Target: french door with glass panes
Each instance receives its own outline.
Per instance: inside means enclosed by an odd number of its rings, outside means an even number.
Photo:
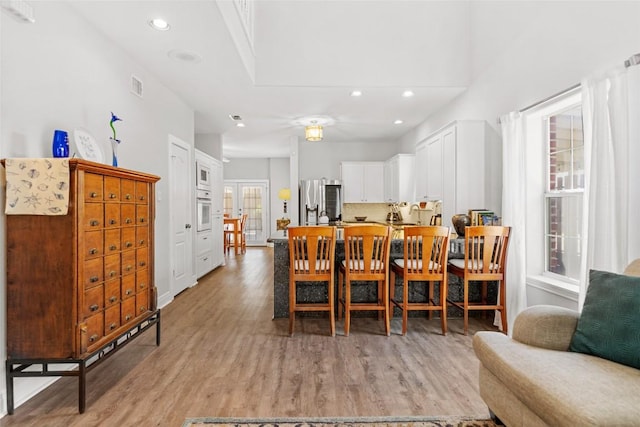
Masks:
[[[224,214],[233,217],[239,217],[243,214],[248,214],[245,226],[246,244],[250,246],[261,246],[266,245],[269,229],[268,205],[269,201],[268,192],[268,180],[254,180],[250,181],[240,180],[225,180],[224,185]]]

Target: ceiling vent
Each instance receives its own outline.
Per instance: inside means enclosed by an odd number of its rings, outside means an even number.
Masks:
[[[34,23],[35,19],[33,9],[31,5],[26,2],[22,0],[9,0],[7,1],[2,1],[2,9],[8,12],[17,19],[22,22],[29,23]]]
[[[131,77],[131,92],[141,98],[143,97],[143,82],[137,77],[133,75]]]
[[[229,115],[229,118],[234,121],[242,121],[242,119],[240,115]]]

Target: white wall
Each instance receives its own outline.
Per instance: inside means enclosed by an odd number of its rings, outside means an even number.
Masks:
[[[2,157],[51,157],[51,141],[54,129],[72,130],[79,127],[85,128],[104,146],[106,155],[110,158],[110,150],[107,142],[111,132],[109,125],[111,110],[124,120],[116,123],[117,135],[122,142],[119,148],[119,165],[124,168],[138,170],[160,176],[157,188],[155,275],[159,296],[170,293],[169,230],[168,135],[173,134],[193,146],[194,132],[194,112],[131,58],[96,32],[64,2],[35,2],[36,24],[19,23],[6,13],[0,13],[2,56],[0,74],[2,91],[1,106],[0,153]],[[41,387],[44,381],[17,379],[16,384],[16,403],[20,404]],[[130,80],[132,73],[144,81],[144,99],[130,93]],[[0,287],[4,302],[5,273],[0,274]],[[4,331],[6,323],[4,313],[0,320],[0,331]],[[0,242],[5,242],[4,227],[0,227]],[[0,359],[7,358],[3,344]],[[5,403],[3,398],[1,404],[5,409]],[[1,258],[6,255],[3,248]]]
[[[195,147],[200,150],[218,160],[223,161],[223,156],[222,139],[220,134],[195,134]]]
[[[269,159],[267,158],[233,158],[229,163],[225,163],[224,168],[224,180],[237,179],[269,179],[270,168]]]
[[[290,177],[289,158],[269,158],[270,178],[270,187],[271,191],[270,198],[270,211],[271,213],[270,234],[276,233],[276,220],[284,217],[284,206],[283,201],[278,198],[278,193],[280,189],[286,188],[290,188],[292,195],[299,189],[290,187]],[[287,203],[287,213],[286,217],[293,218],[292,213],[293,204],[291,199]]]

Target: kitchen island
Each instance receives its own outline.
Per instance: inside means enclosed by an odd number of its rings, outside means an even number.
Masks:
[[[280,230],[269,239],[274,245],[274,305],[273,318],[287,318],[289,314],[289,259],[288,238]],[[327,299],[327,293],[326,286],[319,286],[313,283],[299,283],[297,297],[299,302],[319,302]],[[376,299],[376,286],[358,284],[356,281],[352,287],[352,301],[372,301]],[[463,300],[463,288],[461,280],[454,275],[448,274],[448,297],[457,301]],[[344,258],[344,241],[340,237],[336,240],[335,263],[335,286],[338,286],[338,267]],[[418,286],[414,287],[414,283],[409,284],[409,301],[426,301],[426,286]],[[390,260],[403,258],[403,239],[391,239]],[[456,307],[448,306],[448,317],[461,317],[463,312]],[[398,276],[396,286],[397,295],[401,300],[402,284],[402,279]],[[479,299],[478,287],[471,287],[470,300]],[[495,300],[496,287],[490,285],[488,291],[489,300]],[[408,313],[411,317],[425,315],[425,312],[417,311]],[[439,300],[439,286],[435,286],[434,293],[434,299]],[[374,316],[376,313],[362,312],[362,315]],[[317,313],[304,313],[303,315],[311,316],[318,315]],[[395,315],[400,315],[400,310],[395,308]],[[336,311],[340,308],[336,300]],[[460,254],[450,254],[451,258]]]

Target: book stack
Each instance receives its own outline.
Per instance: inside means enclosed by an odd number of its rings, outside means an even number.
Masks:
[[[471,226],[490,225],[498,225],[499,219],[494,212],[486,209],[471,209],[468,214],[471,220]]]

